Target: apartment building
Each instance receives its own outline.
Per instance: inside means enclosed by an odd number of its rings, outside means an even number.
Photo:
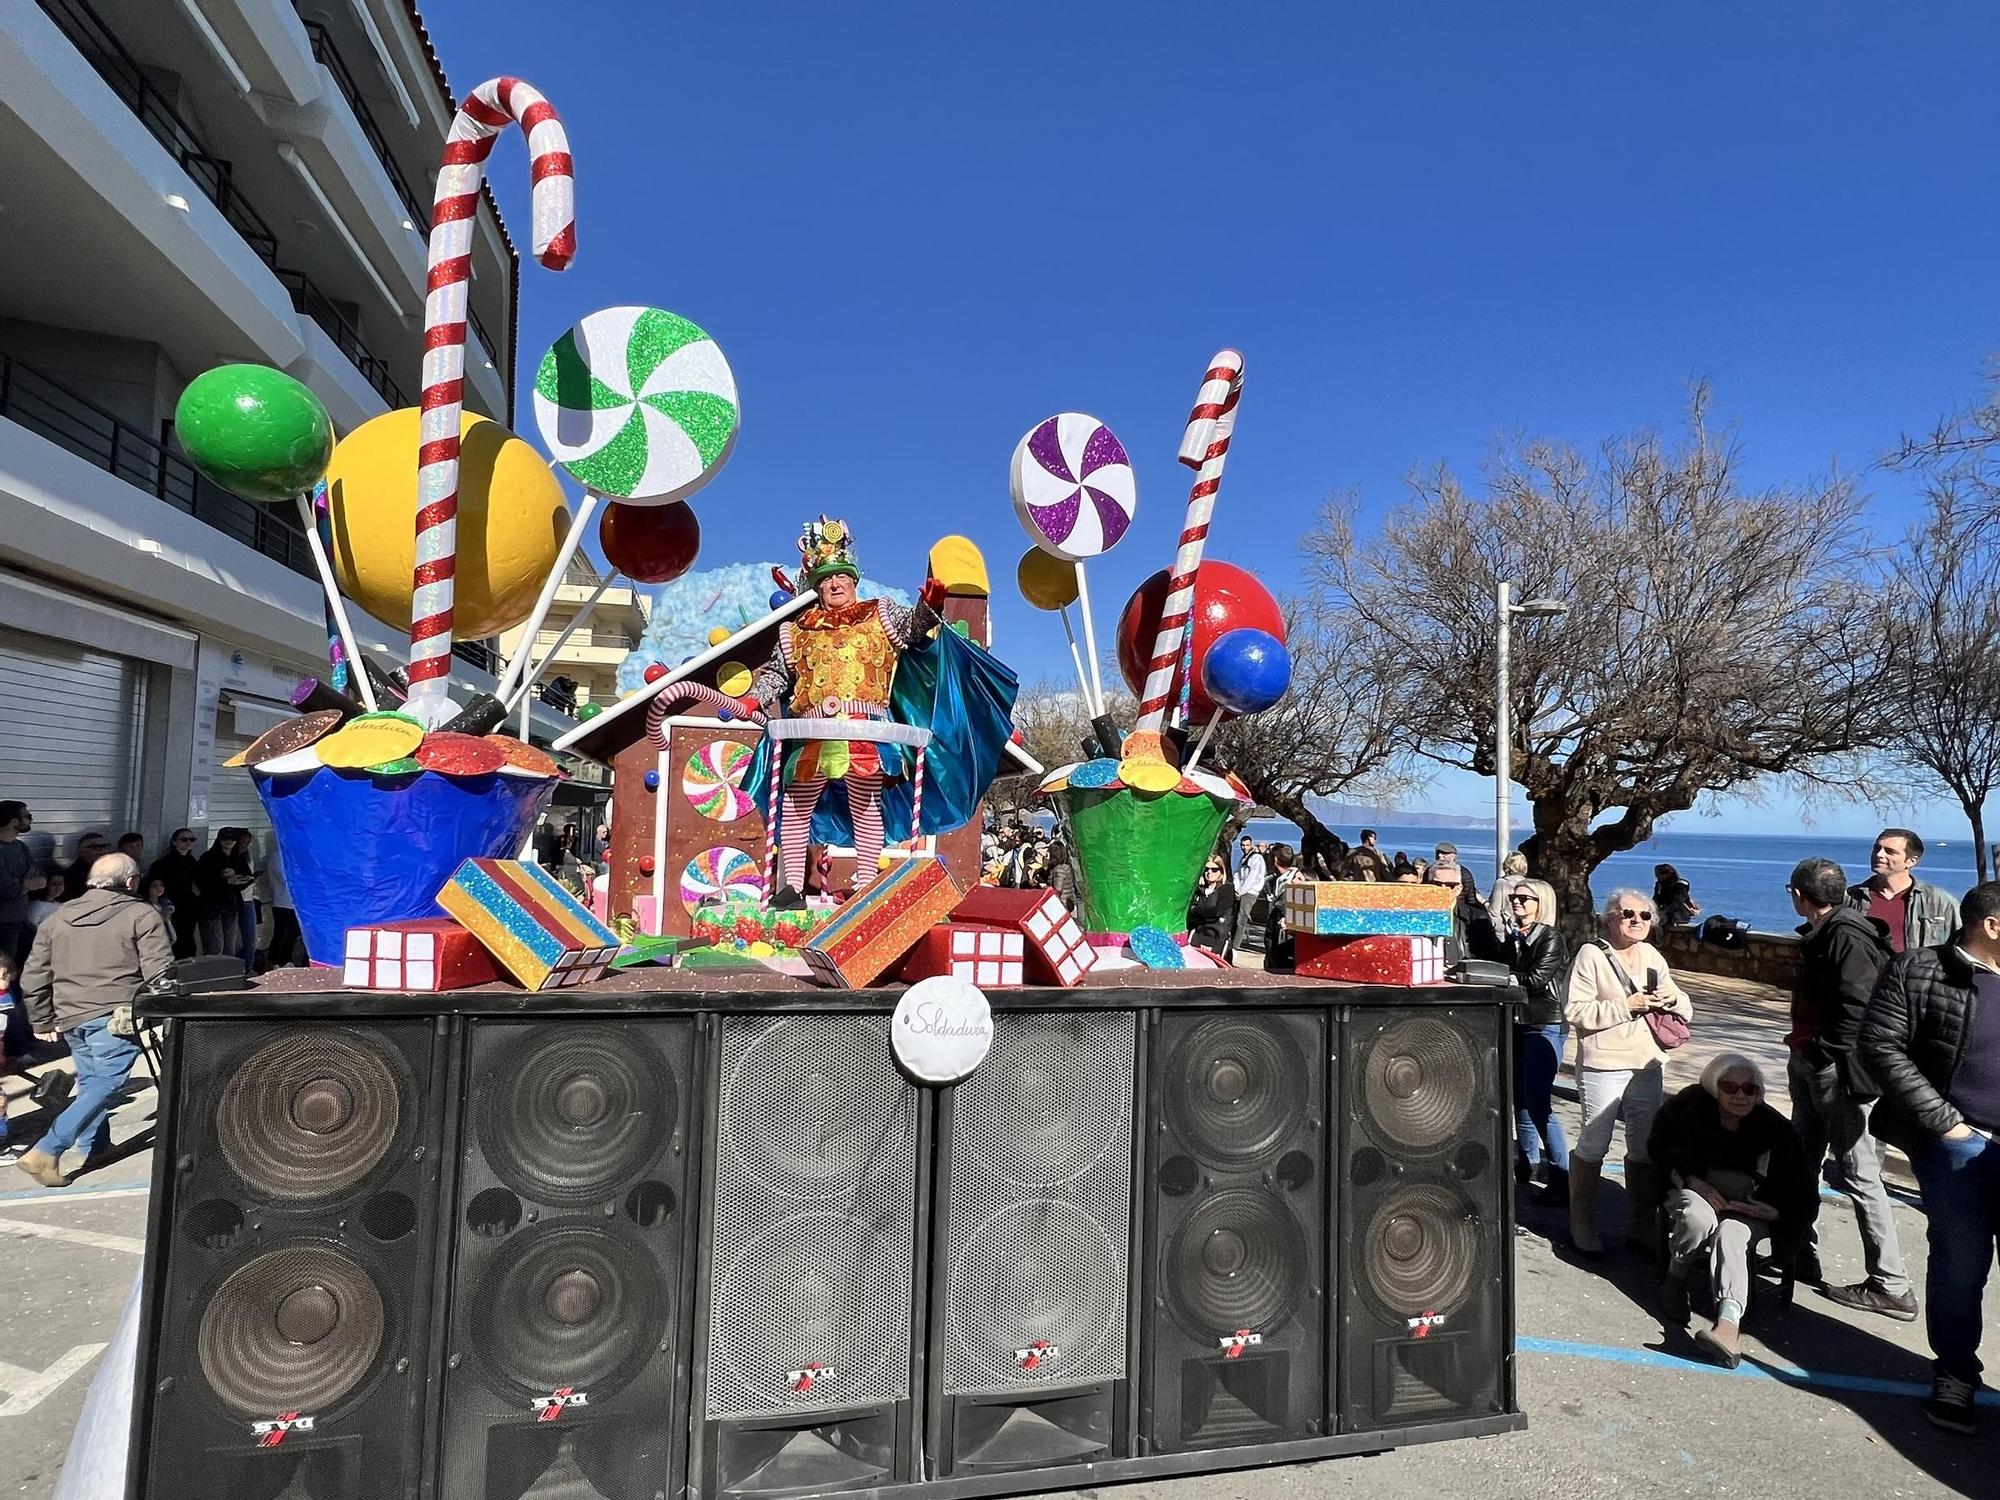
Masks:
[[[326,664],[321,595],[295,512],[237,500],[197,476],[176,447],[171,416],[185,383],[217,362],[256,361],[285,369],[319,394],[341,433],[390,408],[415,404],[420,374],[429,196],[454,99],[413,0],[12,0],[0,13],[0,242],[8,247],[0,297],[0,794],[31,803],[38,841],[65,854],[79,831],[140,829],[153,850],[172,826],[264,825],[249,777],[220,763],[287,713],[289,688]],[[490,196],[475,230],[466,404],[510,421],[518,260]],[[492,643],[463,642],[455,668],[461,695],[492,684]],[[356,615],[363,648],[388,668],[402,658],[402,633]],[[538,739],[569,724],[538,708]]]

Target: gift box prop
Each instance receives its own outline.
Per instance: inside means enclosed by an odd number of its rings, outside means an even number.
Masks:
[[[485,946],[465,928],[451,918],[428,918],[349,929],[346,938],[343,984],[350,988],[440,993],[495,982],[500,978],[500,969]]]
[[[470,775],[424,770],[411,774],[318,766],[300,773],[267,773],[252,767],[253,781],[273,826],[310,960],[321,967],[344,967],[349,930],[436,916],[438,892],[466,860],[517,854],[549,801],[559,777],[548,775],[515,774],[511,769]]]
[[[1451,933],[1453,912],[1459,895],[1457,887],[1425,884],[1357,882],[1300,882],[1292,884],[1285,894],[1284,924],[1292,933],[1319,936],[1367,936],[1446,937]]]
[[[571,987],[601,978],[620,949],[617,937],[537,864],[514,860],[481,858],[465,860],[437,896],[437,904],[478,938],[515,979],[533,992]]]
[[[1392,935],[1326,936],[1295,935],[1296,973],[1302,976],[1383,985],[1410,986],[1444,984],[1445,951],[1443,938]]]
[[[898,977],[909,982],[940,976],[959,978],[985,988],[1022,986],[1027,941],[1021,932],[954,922],[929,929],[899,968]]]
[[[851,898],[834,918],[812,935],[801,952],[818,981],[834,987],[860,989],[875,981],[909,954],[929,929],[947,918],[960,899],[960,890],[941,861],[925,857],[903,861]]]
[[[1095,954],[1080,926],[1053,890],[979,887],[968,892],[951,913],[953,923],[972,923],[1019,933],[1026,939],[1028,975],[1036,982],[1069,988],[1078,985],[1094,966]]]

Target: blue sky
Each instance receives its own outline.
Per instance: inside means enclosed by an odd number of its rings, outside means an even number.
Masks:
[[[1706,376],[1758,482],[1871,464],[1897,438],[1972,398],[2000,335],[2000,205],[1990,61],[2000,53],[2000,13],[1967,5],[1260,5],[680,5],[428,0],[423,9],[456,88],[512,71],[540,86],[568,123],[578,167],[580,255],[563,276],[523,265],[521,341],[526,368],[580,314],[619,302],[662,305],[704,324],[731,357],[745,406],[741,440],[726,472],[698,498],[706,566],[787,555],[801,517],[822,510],[851,519],[869,572],[914,589],[931,539],[960,530],[983,546],[996,580],[998,650],[1033,679],[1065,656],[1059,626],[1011,598],[1012,567],[1026,543],[1008,504],[1006,464],[1020,433],[1053,411],[1084,409],[1110,422],[1135,457],[1141,505],[1134,531],[1091,574],[1101,634],[1138,580],[1169,560],[1190,477],[1172,456],[1207,356],[1227,344],[1246,354],[1246,390],[1209,554],[1254,566],[1279,591],[1297,578],[1296,540],[1328,493],[1354,487],[1368,516],[1395,502],[1410,468],[1443,459],[1471,469],[1496,433],[1523,431],[1581,440],[1678,419],[1688,380]],[[526,159],[513,141],[495,155],[495,184],[518,239],[528,236]],[[1796,802],[1778,788],[1730,827],[1797,827]],[[1879,525],[1894,530],[1908,490],[1895,476],[1866,473]],[[1428,800],[1447,811],[1491,806],[1481,782],[1445,776]],[[1818,827],[1872,831],[1874,811],[1831,809]],[[1956,811],[1908,809],[1940,828]]]

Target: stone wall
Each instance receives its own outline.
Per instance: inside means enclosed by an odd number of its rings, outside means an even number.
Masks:
[[[1789,993],[1795,984],[1799,962],[1799,939],[1793,934],[1749,933],[1742,948],[1725,948],[1696,941],[1696,929],[1678,927],[1656,935],[1655,942],[1674,969],[1752,981],[1777,987]]]

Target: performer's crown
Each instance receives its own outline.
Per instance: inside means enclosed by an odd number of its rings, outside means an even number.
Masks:
[[[809,587],[836,573],[845,573],[858,581],[861,574],[852,549],[851,533],[846,523],[823,515],[806,523],[798,542],[802,560],[804,584]]]

